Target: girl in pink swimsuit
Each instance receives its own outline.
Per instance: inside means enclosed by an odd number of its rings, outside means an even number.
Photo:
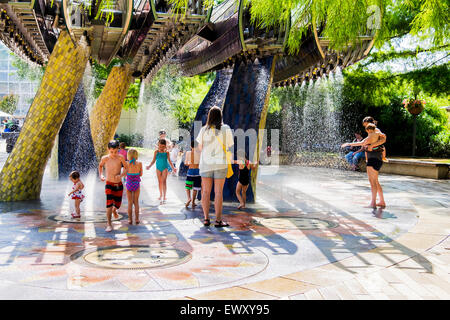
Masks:
[[[140,224],[139,217],[139,206],[140,184],[141,178],[143,171],[142,162],[137,161],[138,157],[138,153],[136,149],[130,148],[127,155],[129,163],[126,178],[126,184],[128,204],[128,220],[129,224],[133,224],[133,217],[132,213],[134,204],[135,220],[136,224]]]
[[[84,189],[84,184],[81,182],[80,177],[80,173],[77,171],[72,171],[69,176],[70,179],[74,184],[72,188],[72,191],[68,194],[75,203],[75,213],[71,213],[72,218],[79,218],[81,217],[80,208],[80,204],[83,200],[85,196],[84,195],[82,191],[83,187]]]

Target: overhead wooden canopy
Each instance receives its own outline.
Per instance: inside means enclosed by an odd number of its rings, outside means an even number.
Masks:
[[[48,59],[61,28],[67,28],[73,42],[77,45],[84,41],[90,48],[91,58],[107,65],[116,57],[129,64],[133,75],[150,81],[162,66],[167,63],[177,63],[183,75],[189,76],[228,68],[238,60],[251,60],[271,56],[278,56],[274,77],[274,85],[289,85],[325,74],[339,66],[344,67],[367,56],[373,45],[374,35],[360,36],[359,41],[340,52],[336,52],[329,47],[330,41],[320,36],[322,30],[313,24],[309,33],[304,36],[303,43],[298,53],[294,55],[288,54],[285,49],[290,29],[290,23],[270,28],[261,28],[251,22],[249,6],[244,6],[244,1],[228,0],[213,8],[203,8],[203,0],[189,0],[189,6],[184,13],[174,12],[168,0],[113,0],[106,2],[107,7],[92,0],[90,9],[85,7],[85,2],[81,0],[48,0],[10,1],[0,0],[0,39],[12,50],[25,59],[43,65]]]

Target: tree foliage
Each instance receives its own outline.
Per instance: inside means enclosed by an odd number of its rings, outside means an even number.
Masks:
[[[16,110],[18,103],[18,96],[11,94],[4,96],[0,101],[0,111],[2,111],[12,115]]]
[[[162,113],[170,114],[179,121],[180,126],[188,128],[194,119],[198,108],[208,91],[215,77],[215,73],[209,73],[192,77],[184,77],[180,75],[175,67],[171,65],[165,65],[158,73],[153,80],[150,86],[145,87],[146,96],[151,98],[144,104],[154,104]]]
[[[17,69],[16,70],[16,74],[18,78],[18,79],[23,80],[27,79],[27,80],[40,82],[42,79],[45,71],[45,67],[32,65],[27,62],[14,54],[15,53],[11,53],[13,57],[12,66]]]
[[[389,101],[391,93],[401,91],[403,95],[412,97],[415,91],[419,92],[423,95],[428,97],[432,96],[445,98],[450,96],[450,75],[449,64],[445,64],[404,73],[393,73],[384,71],[368,72],[360,68],[356,68],[350,71],[344,70],[346,89],[348,96],[357,98],[362,102],[371,104],[375,106],[381,106],[385,104]]]
[[[101,94],[106,83],[106,81],[110,73],[114,66],[122,65],[122,60],[118,58],[114,58],[108,66],[101,64],[93,60],[92,66],[94,81],[94,96],[96,100]],[[126,110],[138,110],[138,101],[139,93],[140,81],[136,79],[133,83],[130,84],[124,103],[123,108]]]
[[[339,49],[345,47],[350,43],[357,44],[359,35],[373,35],[377,32],[378,46],[393,37],[409,33],[426,37],[431,37],[435,45],[440,45],[448,41],[449,30],[448,26],[449,16],[449,2],[438,0],[408,0],[404,1],[388,0],[337,0],[333,1],[325,0],[244,0],[245,5],[250,7],[252,21],[263,28],[285,27],[290,22],[291,28],[287,44],[289,52],[293,53],[297,52],[301,44],[302,37],[312,26],[314,22],[317,27],[322,29],[321,36],[329,38],[331,42],[331,47]],[[175,7],[175,12],[183,12],[187,6],[188,0],[169,0]],[[211,0],[204,0],[204,4],[210,5],[215,2]]]
[[[449,105],[450,87],[450,76],[449,63],[418,69],[402,73],[395,73],[383,70],[373,71],[366,70],[363,62],[356,66],[343,71],[342,93],[340,98],[341,118],[341,133],[343,140],[352,139],[352,133],[356,131],[362,131],[361,119],[368,115],[372,116],[377,120],[381,130],[387,134],[388,138],[386,145],[389,155],[398,155],[407,156],[411,155],[412,141],[413,117],[403,105],[402,100],[410,98],[417,98],[426,101],[425,109],[417,118],[417,156],[450,157],[450,125],[448,113],[440,107]],[[287,108],[292,108],[300,112],[305,103],[305,97],[299,93],[298,88],[275,88],[272,93],[271,100],[280,105],[282,109],[281,113],[286,112]]]

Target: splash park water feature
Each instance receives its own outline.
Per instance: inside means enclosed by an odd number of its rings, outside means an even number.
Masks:
[[[114,233],[105,233],[104,183],[99,182],[95,169],[117,127],[127,90],[134,79],[140,79],[139,103],[144,104],[144,88],[165,64],[176,64],[182,77],[216,71],[216,79],[197,111],[196,120],[204,124],[207,111],[216,104],[222,108],[225,123],[235,130],[265,129],[269,97],[272,87],[293,86],[306,100],[301,111],[290,109],[282,119],[290,149],[301,152],[336,152],[340,125],[337,114],[342,69],[366,57],[373,46],[374,34],[359,35],[358,42],[339,51],[333,49],[315,24],[304,34],[298,52],[285,51],[291,25],[264,28],[251,19],[251,10],[241,1],[225,1],[208,9],[199,1],[189,1],[184,13],[179,13],[170,1],[116,1],[112,10],[93,3],[90,11],[77,2],[64,0],[53,6],[50,1],[2,3],[3,38],[11,28],[13,35],[6,44],[25,59],[41,65],[47,63],[45,75],[13,152],[8,158],[2,158],[0,180],[0,296],[17,298],[24,293],[29,297],[54,297],[61,293],[68,299],[108,297],[150,299],[175,298],[295,298],[328,285],[338,285],[403,263],[412,265],[418,273],[430,273],[441,266],[425,249],[442,250],[440,244],[446,241],[448,184],[388,176],[381,177],[390,206],[373,210],[363,207],[369,202],[367,182],[362,174],[329,169],[259,164],[263,144],[258,141],[245,147],[258,166],[252,172],[248,209],[238,210],[233,202],[237,173],[227,181],[225,189],[225,214],[230,226],[223,229],[203,227],[200,209],[190,210],[184,207],[185,189],[176,177],[169,177],[168,202],[162,205],[157,201],[155,171],[145,172],[141,188],[141,221],[139,225],[128,224],[124,206],[113,221]],[[113,66],[99,98],[94,101],[82,91],[92,90],[85,79],[93,59],[108,66],[113,58],[120,58],[121,64]],[[71,186],[64,176],[75,168],[82,171],[86,197],[82,204],[82,218],[73,220],[68,195]],[[163,125],[167,131],[176,126],[156,110],[151,108],[143,118],[148,139]],[[49,162],[51,152],[58,167],[59,180],[51,177]],[[422,220],[423,216],[435,229],[429,238]],[[114,11],[114,16],[98,14],[102,9],[105,13]],[[393,289],[391,296],[407,293]],[[320,135],[315,128],[326,127]],[[155,142],[151,139],[144,142],[149,146]],[[150,160],[144,156],[140,158],[147,164]],[[317,277],[303,278],[313,272]],[[419,245],[412,240],[422,237]],[[23,17],[37,17],[30,22]],[[65,28],[58,27],[64,21]]]
[[[31,298],[97,299],[102,298],[153,299],[186,298],[201,299],[236,299],[227,292],[241,292],[244,299],[268,299],[291,298],[322,288],[349,282],[348,287],[357,278],[382,272],[397,274],[397,269],[403,262],[419,273],[430,273],[437,268],[435,256],[422,248],[438,250],[448,224],[448,183],[401,176],[381,176],[389,208],[375,210],[364,208],[368,201],[368,186],[364,174],[334,169],[282,166],[273,175],[271,166],[261,166],[256,203],[248,205],[247,210],[236,210],[236,203],[224,203],[224,214],[231,227],[221,229],[203,226],[201,207],[194,210],[184,208],[185,193],[183,183],[173,176],[168,180],[168,202],[162,206],[157,199],[157,183],[154,172],[146,172],[142,178],[140,225],[128,225],[125,199],[118,218],[113,220],[114,233],[105,233],[104,185],[93,175],[84,176],[86,198],[81,205],[82,219],[71,219],[70,200],[66,195],[71,188],[70,181],[52,179],[48,169],[44,175],[41,200],[35,201],[0,203],[0,231],[0,297],[16,299],[25,296]],[[432,237],[424,229],[432,227],[435,233]],[[418,237],[425,241],[418,247]],[[374,294],[368,288],[365,294]]]
[[[79,86],[87,66],[93,59],[108,66],[115,57],[123,62],[112,68],[101,94],[90,112],[89,123],[84,119],[83,133],[91,131],[93,147],[88,145],[86,151],[89,155],[81,159],[87,162],[80,165],[84,168],[92,167],[92,148],[98,161],[105,152],[105,145],[114,135],[120,116],[122,106],[130,84],[136,78],[149,82],[165,63],[178,64],[182,74],[186,76],[227,69],[234,67],[223,107],[227,121],[233,120],[232,129],[259,129],[264,128],[271,85],[284,86],[319,77],[340,66],[345,67],[367,56],[373,44],[373,35],[357,35],[358,43],[339,52],[330,48],[329,41],[319,37],[320,33],[315,26],[309,29],[298,53],[286,53],[283,44],[287,42],[290,24],[264,29],[252,20],[250,7],[242,1],[227,0],[216,6],[208,7],[201,1],[192,1],[182,10],[172,2],[151,0],[133,4],[128,1],[117,1],[110,5],[117,9],[113,12],[97,3],[90,5],[61,1],[54,5],[48,0],[38,6],[37,2],[13,2],[2,5],[2,20],[5,24],[5,31],[13,34],[13,41],[4,41],[13,51],[29,61],[40,65],[47,64],[46,71],[40,88],[28,115],[28,120],[23,127],[15,148],[1,172],[2,177],[12,174],[22,179],[9,180],[1,178],[0,197],[1,201],[27,200],[39,198],[43,170],[64,120],[70,125],[73,116],[83,114],[85,102],[81,100],[80,106],[76,112],[68,111],[78,89],[81,98],[83,87]],[[76,130],[68,133],[64,125],[60,145],[60,166],[64,167],[64,157],[73,158],[63,147],[77,147],[69,138],[77,135]],[[257,167],[252,174],[252,192],[255,192]],[[34,23],[25,22],[24,17],[32,15],[39,17]],[[51,106],[43,107],[46,103],[55,107],[55,96],[59,104],[54,112],[47,112]],[[23,163],[32,159],[36,164],[32,169]],[[212,96],[224,94],[225,90],[212,91]],[[61,19],[65,22],[68,30],[60,28]],[[248,110],[252,115],[251,119],[244,119]],[[239,87],[240,81],[244,81],[248,86]],[[51,21],[51,25],[44,24],[42,20]],[[31,136],[38,137],[30,144]],[[222,101],[219,97],[209,101]],[[254,153],[259,160],[259,152]],[[63,168],[64,173],[70,168]]]

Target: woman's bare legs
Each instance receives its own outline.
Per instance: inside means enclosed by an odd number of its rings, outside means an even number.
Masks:
[[[378,196],[380,201],[376,205],[384,208],[386,205],[384,198],[383,190],[379,182],[378,177],[378,172],[376,172],[376,180]]]
[[[378,172],[372,167],[368,166],[366,170],[368,170],[367,171],[369,182],[371,186],[371,202],[369,206],[369,207],[376,208],[377,187],[377,182]]]
[[[214,204],[216,216],[216,221],[222,221],[223,198],[223,189],[225,181],[225,178],[221,179],[214,179],[214,187],[215,197]]]
[[[134,201],[133,200],[133,193],[131,191],[127,190],[128,210],[127,208],[128,218],[128,223],[131,224],[132,224],[133,219],[132,218],[132,210]]]
[[[139,209],[140,211],[139,202],[140,189],[139,187],[136,191],[132,192],[132,196],[135,212],[135,220],[136,224],[139,224],[140,220],[139,219]]]
[[[202,200],[201,198],[202,207],[204,215],[204,220],[209,219],[210,198],[213,182],[213,178],[206,178],[202,177]]]

